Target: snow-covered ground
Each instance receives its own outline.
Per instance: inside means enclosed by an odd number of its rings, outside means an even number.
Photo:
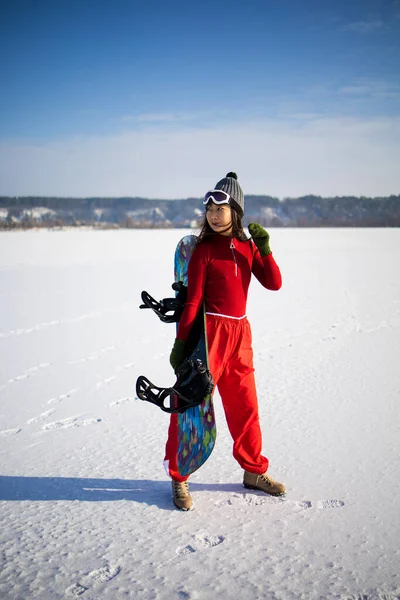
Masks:
[[[267,292],[254,280],[250,292],[248,313],[252,326],[265,454],[270,458],[270,473],[287,485],[287,496],[281,499],[248,492],[241,486],[242,472],[231,456],[231,442],[216,393],[218,440],[212,457],[190,480],[196,510],[185,514],[173,509],[169,483],[162,464],[168,419],[158,408],[135,398],[134,384],[140,373],[162,386],[175,381],[168,361],[175,326],[162,324],[151,312],[138,310],[142,288],[159,298],[171,295],[173,250],[184,231],[37,231],[0,233],[0,599],[5,600],[53,600],[81,596],[83,600],[108,599],[245,599],[304,600],[325,599],[400,599],[399,520],[400,281],[399,277],[400,229],[271,230],[271,244],[285,281],[280,292]]]

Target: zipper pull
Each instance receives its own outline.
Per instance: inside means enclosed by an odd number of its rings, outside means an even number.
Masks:
[[[238,267],[235,252],[234,238],[233,237],[230,244],[230,248],[232,251],[232,253],[235,264],[235,275],[237,278],[238,274]]]

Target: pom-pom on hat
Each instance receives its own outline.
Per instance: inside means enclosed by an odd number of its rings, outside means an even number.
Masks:
[[[216,184],[214,189],[218,190],[222,190],[229,194],[231,198],[230,206],[237,212],[242,219],[244,213],[244,195],[242,189],[237,180],[238,179],[237,174],[233,172],[229,172],[226,177],[222,179]]]

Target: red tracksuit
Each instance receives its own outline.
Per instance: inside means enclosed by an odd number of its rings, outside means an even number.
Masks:
[[[250,325],[246,317],[247,296],[252,272],[265,288],[277,291],[281,286],[281,274],[272,254],[262,258],[253,242],[240,240],[217,234],[210,239],[199,244],[194,251],[188,267],[188,298],[178,327],[177,338],[185,342],[204,299],[205,303],[209,362],[210,370],[221,397],[229,430],[233,439],[233,456],[244,470],[260,474],[266,472],[269,460],[261,454],[262,440],[258,412],[258,404],[254,376],[252,342]],[[189,478],[180,476],[177,469],[177,414],[171,415],[165,458],[167,471],[174,480],[183,481]]]

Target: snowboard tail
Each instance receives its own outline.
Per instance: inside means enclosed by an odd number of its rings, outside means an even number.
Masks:
[[[160,388],[144,376],[137,378],[136,391],[138,398],[153,403],[165,412],[175,415],[177,419],[177,466],[180,476],[188,476],[199,468],[209,457],[215,445],[216,433],[215,415],[212,397],[213,383],[208,364],[206,328],[206,317],[204,307],[202,307],[193,326],[185,346],[185,359],[177,370],[177,380],[173,387]],[[175,298],[167,298],[157,302],[148,292],[142,292],[142,304],[140,308],[153,310],[164,323],[178,322],[185,305],[188,280],[188,265],[197,240],[196,236],[189,235],[182,238],[176,248],[174,259],[174,283],[172,287],[176,293]]]
[[[190,408],[177,416],[178,422],[178,443],[177,460],[178,470],[181,476],[188,476],[199,468],[210,456],[216,442],[216,425],[212,394],[205,394],[204,400],[197,406]],[[189,337],[188,344],[191,359],[200,359],[209,369],[206,330],[206,318],[205,311],[203,306],[197,318]],[[181,239],[176,248],[174,262],[174,268],[175,282],[182,281],[186,287],[188,283],[188,267],[191,255],[196,245],[197,238],[193,235],[188,235]]]

